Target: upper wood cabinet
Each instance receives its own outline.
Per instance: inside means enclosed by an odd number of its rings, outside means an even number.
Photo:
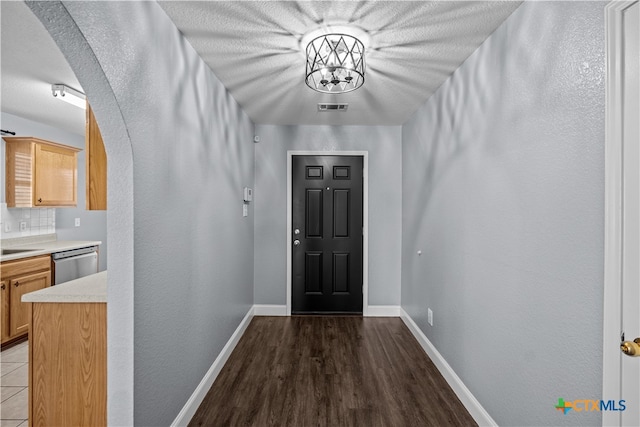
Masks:
[[[6,202],[8,207],[62,207],[77,206],[77,153],[80,149],[33,137],[4,137],[6,144]]]
[[[86,210],[107,210],[107,161],[105,149],[99,128],[89,103],[87,103],[86,112],[85,154],[86,166]]]

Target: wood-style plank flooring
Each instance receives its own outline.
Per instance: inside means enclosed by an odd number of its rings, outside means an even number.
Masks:
[[[291,317],[255,317],[252,321],[188,426],[328,426],[469,426],[477,425],[400,318],[383,318],[295,316]]]

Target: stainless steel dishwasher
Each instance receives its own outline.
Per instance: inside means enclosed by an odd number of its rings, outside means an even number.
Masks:
[[[52,253],[52,258],[54,281],[55,285],[89,275],[94,274],[98,272],[98,261],[97,246],[92,246],[83,248],[54,253]]]

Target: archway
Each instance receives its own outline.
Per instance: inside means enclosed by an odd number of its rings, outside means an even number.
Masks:
[[[133,222],[133,162],[131,142],[125,121],[116,97],[102,67],[89,44],[62,2],[27,2],[28,6],[43,24],[66,58],[84,89],[99,122],[108,158],[108,190],[109,212],[107,224],[109,266],[107,307],[108,397],[108,425],[133,425],[133,285],[134,281]]]

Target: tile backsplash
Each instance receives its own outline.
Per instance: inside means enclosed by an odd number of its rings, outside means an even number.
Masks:
[[[55,233],[55,208],[7,208],[6,203],[0,203],[0,238],[4,239],[9,238],[23,237]]]

